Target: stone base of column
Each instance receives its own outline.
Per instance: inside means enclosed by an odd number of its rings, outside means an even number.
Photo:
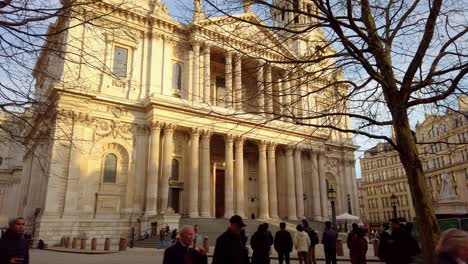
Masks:
[[[295,216],[288,216],[288,220],[296,221],[299,219]]]
[[[198,218],[201,216],[197,213],[189,213],[188,216],[190,218]]]
[[[200,218],[214,218],[208,213],[201,213],[200,216]]]
[[[153,217],[159,214],[155,211],[148,211],[144,213],[143,217]]]
[[[258,218],[256,219],[261,220],[266,220],[270,219],[270,217],[266,215],[262,215],[264,216],[258,216]]]
[[[273,215],[269,217],[272,219],[278,220],[281,218],[277,215]]]
[[[228,212],[230,213],[225,213],[224,218],[229,219],[234,215],[234,212]]]
[[[323,221],[323,218],[320,216],[314,216],[311,218],[315,221],[319,221],[319,222]]]

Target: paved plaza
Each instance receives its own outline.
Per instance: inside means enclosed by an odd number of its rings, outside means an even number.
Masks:
[[[133,248],[123,252],[104,254],[87,254],[67,253],[44,250],[31,250],[30,254],[31,256],[30,264],[60,264],[64,263],[71,264],[129,264],[127,263],[136,264],[147,264],[162,263],[163,257],[163,251],[161,250],[137,248]],[[351,263],[348,261],[338,261],[338,263]],[[272,264],[278,263],[277,259],[271,261]],[[298,263],[298,261],[293,261],[290,263]],[[324,261],[318,261],[318,263],[324,263]],[[211,263],[211,257],[208,262]]]

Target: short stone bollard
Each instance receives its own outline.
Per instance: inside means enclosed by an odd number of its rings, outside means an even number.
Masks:
[[[110,240],[111,239],[107,238],[106,237],[104,245],[104,249],[105,251],[109,251],[110,249]]]
[[[73,238],[72,243],[72,248],[75,249],[77,248],[78,238],[74,237],[76,238]]]
[[[374,255],[374,256],[378,257],[379,239],[378,241],[378,239],[374,239],[373,241]]]
[[[82,238],[84,239],[81,239],[81,247],[79,247],[83,250],[86,249],[86,243],[87,239],[86,238]]]
[[[344,252],[342,239],[340,238],[338,238],[336,244],[337,242],[336,246],[336,250],[337,256],[344,256]]]
[[[70,248],[71,244],[70,243],[70,237],[66,237],[65,240],[65,248]]]
[[[205,236],[203,240],[203,246],[204,248],[206,253],[209,253],[209,243],[208,236]]]
[[[127,250],[127,239],[125,238],[121,238],[119,244],[119,251],[123,251]]]
[[[67,238],[63,237],[62,237],[60,241],[60,247],[65,247],[65,239]]]
[[[91,245],[91,250],[96,250],[97,248],[97,239],[96,238],[92,238]]]

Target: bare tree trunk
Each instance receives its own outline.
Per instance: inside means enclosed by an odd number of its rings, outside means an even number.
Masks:
[[[415,137],[412,133],[408,120],[407,113],[403,114],[394,115],[393,124],[397,140],[398,149],[401,161],[405,169],[417,217],[416,222],[420,237],[422,248],[422,252],[424,259],[424,263],[431,264],[435,264],[435,246],[439,238],[439,230],[433,207],[433,203],[429,197],[422,164],[419,158]]]

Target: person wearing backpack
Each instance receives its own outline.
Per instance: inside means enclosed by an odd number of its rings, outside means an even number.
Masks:
[[[317,264],[316,258],[315,255],[315,245],[319,243],[319,239],[317,233],[310,227],[309,222],[305,219],[303,219],[302,222],[304,229],[304,230],[308,235],[310,239],[311,242],[309,247],[308,252],[307,264]]]

